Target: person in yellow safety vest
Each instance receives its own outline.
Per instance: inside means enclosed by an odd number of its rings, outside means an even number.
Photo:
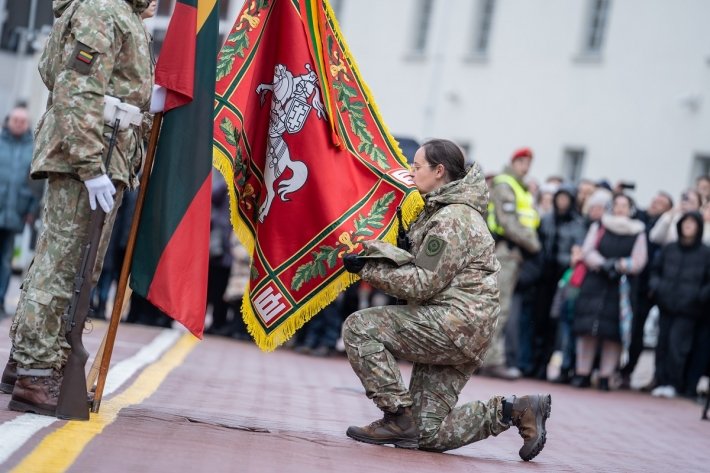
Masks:
[[[496,329],[481,370],[481,374],[505,379],[518,379],[522,374],[516,366],[507,366],[505,358],[505,329],[510,313],[512,296],[517,283],[519,270],[525,254],[537,254],[541,247],[537,234],[540,218],[534,206],[534,199],[524,183],[524,178],[528,174],[533,156],[532,151],[528,148],[521,148],[513,153],[510,164],[502,173],[493,179],[487,221],[490,230],[496,240],[496,256],[501,266],[499,275],[500,311]]]

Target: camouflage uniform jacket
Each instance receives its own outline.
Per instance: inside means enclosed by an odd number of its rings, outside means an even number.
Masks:
[[[154,75],[149,37],[139,14],[150,4],[149,0],[54,0],[55,23],[39,64],[40,75],[50,92],[48,107],[37,127],[35,152],[31,169],[32,178],[45,178],[48,172],[72,174],[83,181],[107,173],[102,158],[108,147],[109,127],[103,123],[103,95],[109,95],[145,110],[149,107]],[[131,185],[135,184],[135,175],[142,161],[142,139],[139,129],[132,127],[119,132],[109,171],[112,179]]]
[[[516,210],[516,197],[512,188],[507,183],[498,183],[493,187],[491,196],[494,206],[496,219],[498,223],[505,231],[505,239],[526,251],[526,252],[534,254],[540,251],[541,245],[536,231],[525,227],[519,222]],[[510,168],[506,167],[502,173],[515,178],[521,185],[524,189],[528,188]]]
[[[464,178],[447,184],[426,195],[424,210],[410,227],[411,253],[381,241],[365,242],[364,247],[368,261],[360,273],[363,279],[374,286],[440,319],[447,335],[468,358],[480,362],[490,341],[499,314],[499,296],[497,277],[500,266],[494,254],[494,242],[483,217],[488,201],[488,193],[484,177],[477,163]]]

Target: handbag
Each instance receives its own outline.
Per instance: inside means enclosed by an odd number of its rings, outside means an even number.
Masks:
[[[569,282],[570,286],[580,288],[586,276],[588,269],[584,263],[585,262],[581,261],[576,264]],[[605,232],[605,228],[600,225],[596,235],[596,239],[594,248],[598,249],[601,240]]]

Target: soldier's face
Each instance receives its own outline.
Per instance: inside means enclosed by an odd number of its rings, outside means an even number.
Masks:
[[[152,0],[145,11],[141,14],[141,18],[145,19],[154,17],[155,16],[157,7],[157,0]]]
[[[445,184],[445,173],[442,164],[432,165],[426,160],[424,147],[421,147],[415,154],[411,170],[411,176],[417,188],[421,194],[426,194]]]

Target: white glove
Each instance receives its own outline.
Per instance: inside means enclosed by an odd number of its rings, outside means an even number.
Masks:
[[[118,98],[106,95],[104,97],[104,122],[112,127],[116,120],[119,119],[119,129],[124,130],[128,128],[132,125],[137,126],[142,123],[142,113],[139,107],[121,102]]]
[[[154,84],[151,98],[150,109],[149,108],[150,113],[164,112],[166,97],[166,90],[163,86],[155,85]]]
[[[114,200],[112,196],[117,192],[109,177],[105,174],[102,175],[85,181],[83,181],[88,191],[89,197],[89,202],[91,210],[95,210],[97,201],[105,213],[109,213],[113,209]]]

